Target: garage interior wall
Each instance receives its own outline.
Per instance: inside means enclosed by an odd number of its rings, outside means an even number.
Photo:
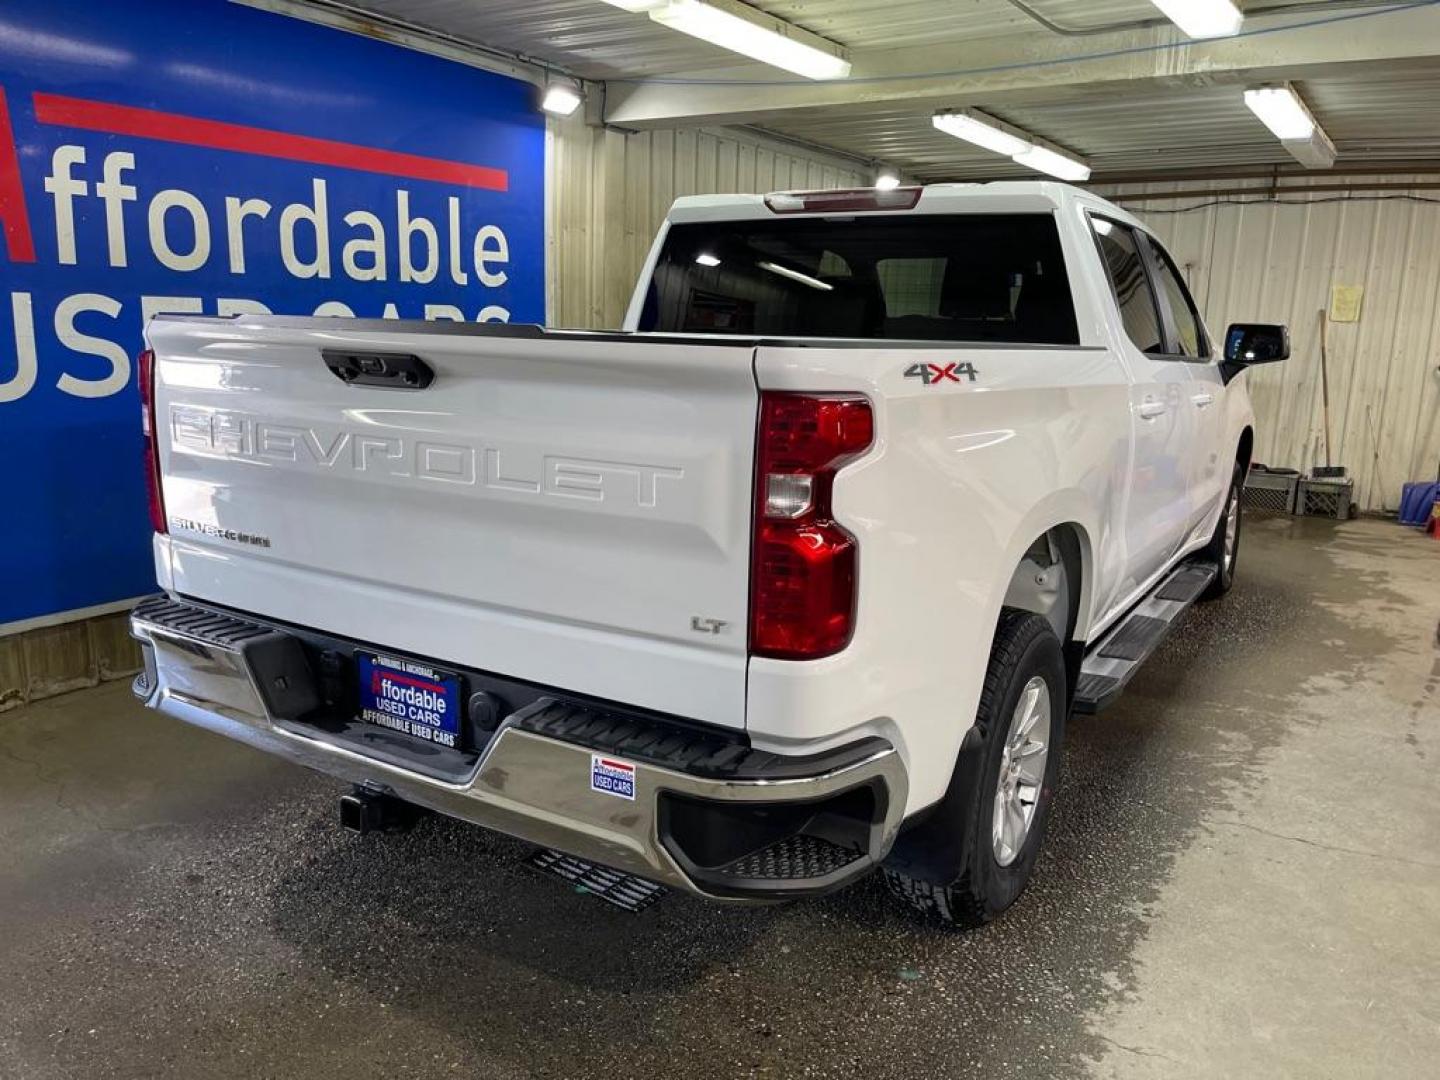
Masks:
[[[589,126],[579,114],[551,121],[547,170],[550,196],[548,240],[550,323],[563,328],[618,329],[657,229],[674,199],[683,195],[721,193],[763,193],[779,190],[851,186],[869,182],[857,162],[741,131],[700,129],[629,132]]]
[[[1220,336],[1231,322],[1286,322],[1291,330],[1292,356],[1282,364],[1257,368],[1248,375],[1257,419],[1255,461],[1305,470],[1324,461],[1320,363],[1320,313],[1330,308],[1333,285],[1363,288],[1358,322],[1330,322],[1327,332],[1332,461],[1347,466],[1356,482],[1354,500],[1364,511],[1396,510],[1403,481],[1435,479],[1440,463],[1440,319],[1440,190],[1403,186],[1433,184],[1435,177],[1390,176],[1380,178],[1346,177],[1347,191],[1304,192],[1318,183],[1334,187],[1336,179],[1288,180],[1281,195],[1269,196],[1268,181],[1175,182],[1096,189],[1136,214],[1156,232],[1185,272],[1212,333]],[[1180,192],[1197,192],[1193,197],[1139,200],[1133,196]],[[1253,185],[1256,193],[1235,192]]]

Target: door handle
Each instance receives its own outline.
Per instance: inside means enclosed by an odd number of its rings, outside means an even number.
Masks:
[[[434,372],[421,358],[410,354],[324,349],[321,354],[325,364],[337,378],[349,385],[418,390],[427,388],[434,379]]]
[[[1149,420],[1154,419],[1166,413],[1169,409],[1164,402],[1151,398],[1143,401],[1137,408],[1138,415],[1143,419]]]
[[[1203,392],[1192,396],[1191,401],[1199,408],[1205,408],[1212,404],[1215,400],[1213,394]]]

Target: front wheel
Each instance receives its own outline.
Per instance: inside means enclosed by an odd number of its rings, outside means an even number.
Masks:
[[[948,885],[937,885],[888,869],[883,873],[892,893],[929,918],[953,926],[973,927],[991,921],[1017,900],[1029,882],[1042,841],[1053,793],[1063,739],[1067,698],[1065,668],[1059,641],[1045,617],[1017,609],[1004,609],[999,621],[975,722],[985,740],[979,786],[966,813],[958,815],[953,826],[970,831],[962,848],[968,853],[959,878]]]
[[[1233,583],[1240,542],[1242,519],[1241,511],[1244,474],[1238,462],[1233,469],[1232,478],[1215,532],[1210,541],[1201,553],[1201,557],[1217,566],[1217,574],[1199,599],[1204,600],[1216,599],[1229,591]]]

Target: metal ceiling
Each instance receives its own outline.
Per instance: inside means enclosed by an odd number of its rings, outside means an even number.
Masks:
[[[735,54],[653,23],[643,15],[629,13],[598,0],[354,0],[337,6],[372,12],[409,24],[560,65],[585,78],[597,79],[736,68]],[[1037,24],[1008,0],[745,0],[757,8],[854,49],[888,49],[978,40],[1037,30]],[[1149,0],[1033,0],[1031,6],[1058,21],[1083,27],[1146,18],[1157,14]],[[771,67],[746,64],[758,75],[773,74]]]
[[[1021,106],[995,111],[996,117],[1086,156],[1097,175],[1197,171],[1237,166],[1294,165],[1294,161],[1245,106],[1239,84],[1186,88],[1140,100],[1107,97]],[[1343,163],[1440,160],[1440,65],[1389,65],[1385,70],[1343,71],[1294,84],[1333,140]],[[769,125],[776,133],[856,154],[900,163],[915,176],[925,181],[983,179],[1017,175],[1011,162],[935,131],[928,115],[899,110],[859,115],[830,110]]]
[[[1056,91],[1056,98],[990,110],[1002,119],[1086,157],[1099,180],[1111,175],[1295,164],[1243,104],[1240,84],[1190,80],[1187,85],[1148,91],[1143,99],[1098,88]],[[773,78],[773,68],[739,62],[733,54],[595,0],[309,0],[325,6],[374,15],[557,66],[594,80],[714,71]],[[963,45],[1024,34],[1058,39],[1022,10],[1027,6],[1047,20],[1074,30],[1156,17],[1149,0],[778,0],[748,0],[752,5],[859,51]],[[1440,159],[1440,63],[1419,61],[1382,65],[1335,64],[1296,84],[1336,146],[1343,165]],[[867,160],[884,160],[925,181],[1017,176],[1013,163],[934,131],[927,110],[836,105],[790,112],[766,124],[764,130]],[[1258,0],[1243,5],[1248,11],[1273,10],[1281,0]],[[984,100],[956,100],[953,105],[986,108]],[[1329,7],[1346,8],[1368,0],[1335,0]]]

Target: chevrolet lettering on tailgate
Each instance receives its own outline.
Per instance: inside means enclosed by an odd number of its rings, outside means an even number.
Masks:
[[[366,431],[304,427],[227,410],[173,406],[169,417],[172,445],[179,450],[300,468],[314,468],[456,484],[502,492],[617,502],[645,509],[657,507],[662,491],[686,476],[680,467],[585,458],[534,451],[409,438]]]

